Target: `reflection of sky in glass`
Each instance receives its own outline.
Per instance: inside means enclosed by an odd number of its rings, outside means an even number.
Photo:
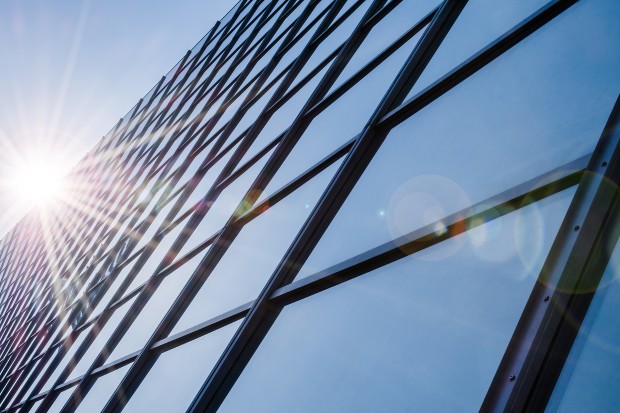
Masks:
[[[50,413],[55,413],[60,412],[61,409],[68,400],[71,395],[74,388],[70,388],[70,389],[64,391],[60,393],[54,402],[50,407],[48,411]]]
[[[191,276],[206,253],[202,252],[174,272],[166,277],[157,288],[137,317],[133,322],[121,340],[108,358],[109,361],[113,361],[119,358],[142,348],[146,343]]]
[[[209,276],[205,283],[173,329],[171,335],[221,314],[256,298],[282,258],[320,197],[339,165],[337,162],[244,226]]]
[[[620,319],[618,315],[620,308],[620,248],[616,247],[601,282],[601,286],[594,298],[574,344],[566,364],[563,369],[554,392],[550,400],[547,411],[553,412],[616,411],[620,402],[620,394],[617,389],[620,378]]]
[[[330,92],[334,90],[393,42],[407,32],[414,24],[420,20],[435,7],[440,3],[439,0],[405,0],[400,3],[386,16],[375,25],[372,28],[354,54],[346,65],[344,69],[330,89]]]
[[[620,27],[616,23],[620,18],[620,3],[609,0],[590,0],[576,5],[440,98],[395,128],[389,135],[302,270],[300,276],[308,275],[428,224],[439,217],[451,214],[589,153],[593,150],[620,90]]]
[[[574,193],[571,189],[507,215],[476,229],[476,233],[466,233],[340,285],[287,306],[280,315],[229,394],[219,412],[255,411],[260,412],[377,412],[416,411],[469,412],[478,410],[533,286],[543,260],[537,262],[534,268],[528,268],[515,247],[514,238],[519,227],[525,222],[541,223],[545,236],[541,241],[535,231],[526,232],[523,242],[539,244],[542,256],[546,255]],[[476,236],[477,242],[468,243],[454,252],[454,244],[460,244],[462,239]],[[504,255],[505,260],[483,259],[498,254]],[[505,232],[508,236],[483,236],[484,232],[494,234]],[[438,261],[427,259],[433,255],[446,257]]]
[[[69,376],[69,380],[84,374],[95,360],[120,323],[124,318],[136,299],[135,296],[121,306],[114,310],[114,312],[110,318],[101,329],[98,333],[97,336],[80,359]]]
[[[85,397],[80,403],[76,411],[78,413],[87,413],[96,411],[102,408],[110,397],[118,385],[125,374],[129,369],[130,365],[122,367],[97,379],[93,386]]]
[[[549,0],[469,0],[439,48],[407,97],[412,97],[436,80],[473,55],[544,5]]]
[[[343,144],[360,133],[387,90],[390,84],[419,40],[419,36],[415,36],[406,43],[322,112],[314,118],[282,165],[278,170],[265,189],[263,197],[270,195],[276,190],[329,154]]]
[[[184,412],[191,402],[242,321],[237,321],[179,347],[173,349],[162,354],[129,401],[123,410],[127,412]]]

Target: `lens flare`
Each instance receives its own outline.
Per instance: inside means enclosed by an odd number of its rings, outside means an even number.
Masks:
[[[52,160],[46,159],[42,156],[38,156],[23,160],[13,171],[11,180],[12,192],[18,202],[26,208],[37,206],[44,206],[63,197],[66,187],[63,177],[65,171],[64,166],[57,163]]]
[[[471,202],[464,190],[455,182],[449,178],[437,175],[421,175],[412,178],[402,184],[395,192],[391,198],[386,214],[386,225],[393,240],[404,236],[408,242],[420,236],[416,230],[427,227],[428,231],[440,236],[446,233],[448,229],[444,219],[448,216],[469,207]],[[456,237],[454,241],[446,244],[441,248],[435,248],[426,252],[416,254],[416,258],[425,261],[435,261],[442,260],[456,253],[463,245],[465,237]]]

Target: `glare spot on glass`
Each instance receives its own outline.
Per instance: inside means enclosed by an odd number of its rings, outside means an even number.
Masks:
[[[421,234],[409,232],[413,229],[428,227],[428,232],[443,234],[448,230],[444,221],[448,210],[463,209],[467,208],[471,203],[465,191],[455,182],[447,177],[436,175],[418,175],[404,182],[394,193],[391,198],[385,215],[387,228],[393,240],[404,236],[405,241],[411,241]],[[455,253],[462,247],[464,240],[452,244],[452,248],[443,249],[438,253],[420,254],[421,259],[433,261],[445,259]]]
[[[434,223],[434,233],[438,236],[444,235],[448,231],[446,225],[441,221]]]

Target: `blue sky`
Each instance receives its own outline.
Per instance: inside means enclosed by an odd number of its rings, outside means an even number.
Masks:
[[[31,161],[54,164],[67,170],[80,159],[193,45],[235,4],[237,0],[179,0],[173,1],[127,0],[0,0],[0,132],[0,236],[4,235],[25,213],[29,206],[20,204],[11,187],[12,176],[23,162]]]

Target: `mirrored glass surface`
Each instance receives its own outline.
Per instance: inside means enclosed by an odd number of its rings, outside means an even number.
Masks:
[[[234,154],[238,144],[226,149],[227,152],[214,164],[208,168],[208,169],[201,178],[195,177],[192,179],[200,179],[198,184],[191,193],[181,210],[184,211],[194,206],[207,195],[208,191],[212,188],[213,184],[229,161],[232,155]]]
[[[360,21],[372,4],[371,0],[366,0],[360,5],[354,6],[355,10],[326,37],[320,43],[316,48],[297,76],[297,79],[301,79],[304,77],[338,47],[347,41]],[[346,5],[342,10],[349,10],[349,5]]]
[[[125,265],[115,277],[115,278],[107,290],[104,295],[96,306],[92,311],[89,320],[93,319],[101,313],[108,305],[120,286],[123,282],[131,270],[136,260],[135,258],[130,262],[125,264]]]
[[[403,35],[414,26],[428,13],[440,3],[440,0],[405,0],[400,3],[376,24],[372,28],[346,65],[334,84],[330,89],[330,92],[334,90],[350,77],[373,59],[386,48]]]
[[[47,411],[47,412],[51,413],[55,413],[60,412],[65,403],[68,401],[74,389],[75,388],[70,388],[66,390],[65,390],[58,395],[56,399]],[[30,411],[36,411],[32,409],[31,409]]]
[[[620,90],[620,53],[609,53],[610,47],[620,50],[620,28],[610,16],[614,13],[620,19],[620,3],[611,8],[606,0],[592,0],[574,5],[560,16],[391,131],[300,273],[300,277],[320,270],[453,214],[592,152],[602,132]],[[602,45],[598,39],[607,39]]]
[[[144,411],[161,412],[185,412],[227,345],[242,321],[237,321],[181,346],[168,351],[161,355],[133,395],[129,400],[123,411],[128,412]]]
[[[574,193],[572,188],[498,218],[436,245],[285,307],[217,412],[289,412],[429,411],[438,412],[475,411],[479,409],[537,278],[540,269]]]
[[[77,350],[81,345],[85,339],[88,334],[89,330],[88,327],[86,330],[81,332],[74,342],[70,344],[68,341],[64,341],[62,345],[68,347],[63,357],[60,362],[56,367],[47,380],[45,384],[41,389],[39,393],[46,391],[52,388],[52,387],[59,377],[64,370],[68,367],[69,363],[73,363],[72,359],[74,355]],[[59,351],[55,352],[53,357],[56,357]]]
[[[380,65],[314,118],[284,162],[266,187],[260,199],[264,199],[289,181],[309,168],[343,144],[360,133],[381,100],[394,78],[413,49],[419,37],[414,36]]]
[[[179,222],[165,235],[157,245],[147,260],[142,264],[130,285],[126,290],[125,294],[131,293],[133,291],[153,276],[158,269],[162,266],[166,259],[167,254],[171,251],[174,244],[177,240],[179,236],[187,231],[186,226],[191,218],[191,214],[190,214]]]
[[[106,404],[112,393],[120,383],[121,380],[129,369],[131,365],[122,367],[97,379],[86,395],[82,400],[75,411],[77,413],[89,413],[98,411]]]
[[[463,10],[407,97],[412,97],[502,35],[546,4],[549,0],[506,0],[502,1],[486,0],[472,0],[467,2]]]
[[[281,201],[245,225],[207,279],[205,283],[173,329],[172,334],[219,315],[256,298],[282,258],[334,174],[339,163],[336,163]]]
[[[208,211],[196,228],[191,234],[186,244],[182,247],[179,256],[183,256],[188,253],[202,242],[206,240],[220,230],[233,215],[235,213],[243,198],[269,158],[271,151],[266,154],[240,176],[226,186],[213,202],[210,206]]]
[[[171,274],[166,276],[130,327],[109,357],[110,362],[140,349],[144,346],[187,282],[206,253],[202,252]]]
[[[73,370],[70,374],[68,380],[76,378],[84,374],[92,364],[110,338],[112,334],[117,328],[127,313],[127,312],[135,300],[135,297],[134,297],[114,311],[112,315],[106,323],[101,329],[94,340],[90,345]]]
[[[568,358],[563,368],[546,410],[548,412],[580,412],[587,411],[596,412],[615,411],[620,403],[620,394],[617,389],[620,378],[620,319],[618,315],[620,308],[620,247],[616,245],[607,267],[573,345]]]
[[[269,118],[249,147],[239,163],[240,166],[244,164],[266,146],[270,143],[293,123],[313,92],[328,68],[324,68],[303,86],[293,95],[288,98]]]

